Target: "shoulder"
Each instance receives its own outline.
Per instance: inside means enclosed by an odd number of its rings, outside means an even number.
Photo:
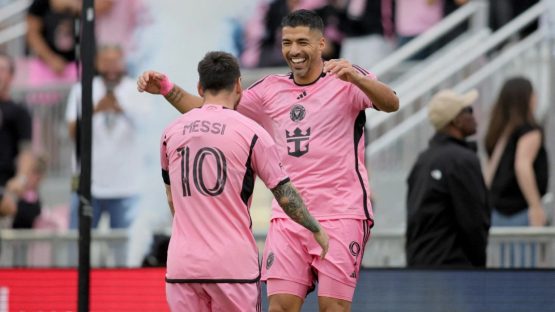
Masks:
[[[275,83],[292,81],[290,78],[291,74],[289,73],[287,74],[275,74],[267,75],[260,79],[255,82],[247,88],[248,91],[253,90],[259,90],[263,88],[271,85]]]
[[[461,145],[453,142],[439,146],[436,149],[435,158],[437,162],[442,163],[449,167],[455,167],[453,168],[464,167],[466,168],[480,166],[479,160],[476,152],[467,147]]]
[[[514,137],[518,139],[519,138],[529,133],[533,132],[537,132],[543,134],[543,130],[539,125],[529,124],[531,123],[526,123],[516,128],[513,133]]]
[[[230,111],[230,115],[238,124],[252,132],[252,134],[257,136],[265,141],[269,141],[273,142],[273,140],[266,130],[255,121],[247,117],[236,111]]]

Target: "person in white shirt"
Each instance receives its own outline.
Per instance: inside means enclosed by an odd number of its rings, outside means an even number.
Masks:
[[[96,228],[102,213],[110,214],[110,228],[129,228],[136,214],[136,209],[140,187],[140,178],[139,174],[142,160],[139,145],[138,119],[143,111],[143,101],[136,91],[135,80],[125,76],[125,62],[123,53],[121,48],[117,46],[100,46],[97,52],[97,68],[99,75],[93,79],[92,162],[92,176],[91,187],[93,214],[92,226]],[[66,114],[70,136],[78,139],[78,122],[81,105],[81,84],[76,84],[72,89],[69,95]],[[75,194],[72,198],[70,218],[70,228],[78,228],[78,198]]]

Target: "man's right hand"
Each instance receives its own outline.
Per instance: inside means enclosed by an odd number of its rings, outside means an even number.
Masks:
[[[320,230],[318,232],[314,232],[313,235],[314,238],[321,247],[322,249],[320,256],[321,259],[324,259],[326,254],[327,254],[329,247],[329,239],[328,235],[324,229],[320,226]]]
[[[137,84],[137,88],[139,92],[147,92],[153,94],[161,94],[162,85],[162,81],[168,78],[164,74],[154,71],[146,71],[138,77]]]

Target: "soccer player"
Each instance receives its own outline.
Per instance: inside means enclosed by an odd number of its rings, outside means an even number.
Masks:
[[[268,133],[257,124],[234,110],[242,94],[239,65],[233,56],[224,52],[209,52],[198,65],[199,80],[198,91],[204,99],[202,107],[191,111],[174,121],[165,129],[161,143],[161,163],[168,201],[173,217],[172,233],[168,251],[166,283],[168,304],[173,311],[260,311],[259,281],[261,276],[257,248],[251,228],[252,223],[249,212],[255,177],[259,176],[270,189],[285,213],[314,237],[314,244],[319,246],[319,255],[323,259],[328,249],[328,236],[317,221],[310,215],[301,198],[284,171],[274,142]]]
[[[364,142],[365,108],[372,108],[387,112],[397,111],[399,105],[397,96],[388,86],[380,82],[369,72],[344,60],[323,61],[321,56],[325,46],[322,19],[312,11],[300,10],[289,14],[282,20],[282,53],[292,72],[286,75],[270,75],[260,80],[244,91],[237,111],[261,124],[273,137],[280,149],[284,166],[305,200],[309,210],[328,232],[332,248],[324,260],[318,256],[319,247],[305,237],[306,231],[288,219],[275,200],[263,260],[263,280],[267,281],[270,311],[300,311],[304,299],[317,280],[320,310],[349,311],[357,280],[363,253],[373,222],[367,174],[364,162]],[[138,90],[163,95],[175,108],[184,113],[202,104],[202,99],[186,92],[162,74],[154,71],[147,71],[138,78]]]

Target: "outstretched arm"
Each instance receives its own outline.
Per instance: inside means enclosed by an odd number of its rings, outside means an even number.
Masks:
[[[399,99],[393,90],[385,84],[363,75],[356,69],[352,65],[349,61],[342,59],[337,60],[331,60],[324,63],[324,72],[337,75],[336,76],[340,79],[351,83],[355,85],[372,101],[373,105],[381,111],[388,112],[393,112],[399,110]]]
[[[154,71],[147,71],[137,78],[137,88],[139,92],[147,92],[153,94],[160,94],[164,96],[166,100],[180,112],[185,113],[192,109],[200,107],[202,105],[203,99],[187,92],[177,85],[171,82],[167,76],[161,73]]]
[[[315,239],[322,248],[321,258],[323,259],[329,248],[329,239],[327,233],[323,230],[318,222],[308,211],[300,195],[291,182],[287,182],[276,187],[271,190],[274,196],[287,215],[293,220],[313,233]]]

